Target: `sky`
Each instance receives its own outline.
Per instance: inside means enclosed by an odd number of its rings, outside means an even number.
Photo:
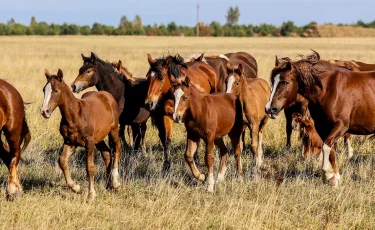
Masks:
[[[0,23],[6,23],[10,18],[14,18],[16,22],[28,25],[32,16],[35,16],[38,22],[44,21],[48,23],[52,23],[61,24],[65,22],[81,25],[91,25],[96,22],[108,25],[118,26],[121,17],[125,15],[128,19],[132,20],[137,14],[141,16],[144,25],[157,23],[158,24],[162,23],[167,24],[172,21],[179,25],[195,26],[196,22],[196,7],[199,1],[200,9],[199,21],[209,23],[215,20],[225,25],[226,20],[225,16],[227,11],[230,6],[238,6],[240,10],[239,24],[251,24],[258,25],[262,23],[269,23],[279,26],[285,21],[292,20],[299,26],[307,24],[312,21],[316,21],[320,24],[325,23],[346,23],[344,24],[356,23],[359,19],[368,22],[373,21],[375,17],[374,11],[375,7],[375,0],[257,0],[98,0],[21,0],[0,0]]]

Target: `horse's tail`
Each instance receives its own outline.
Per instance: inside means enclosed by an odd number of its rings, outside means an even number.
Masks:
[[[22,152],[26,149],[29,144],[31,140],[31,135],[28,125],[26,121],[26,118],[24,118],[23,123],[21,134],[21,138],[20,141],[21,145],[23,142],[23,145],[21,151]]]

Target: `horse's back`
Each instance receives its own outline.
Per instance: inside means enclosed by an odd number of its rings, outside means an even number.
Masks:
[[[230,63],[234,66],[238,66],[240,64],[244,67],[245,71],[245,77],[250,78],[256,78],[257,76],[257,63],[255,58],[249,54],[245,52],[238,52],[234,53],[229,53],[225,54],[229,59]]]
[[[105,109],[106,110],[111,113],[114,117],[118,117],[118,106],[116,101],[111,94],[106,91],[91,91],[84,94],[83,94],[81,98],[89,108],[89,110],[94,110],[98,112],[105,112]],[[104,110],[102,109],[105,108]]]
[[[25,116],[24,107],[24,103],[22,98],[19,92],[10,84],[4,80],[0,79],[0,107],[2,115],[1,127],[10,121],[12,121],[11,123],[13,124],[18,123],[22,124]],[[13,119],[8,119],[11,118]],[[18,118],[20,119],[15,119]]]
[[[218,81],[216,73],[213,67],[206,63],[202,62],[196,62],[188,68],[188,75],[191,80],[193,84],[197,85],[197,83],[200,87],[201,88],[197,87],[201,92],[207,92],[205,93],[215,92],[216,90],[217,81]]]

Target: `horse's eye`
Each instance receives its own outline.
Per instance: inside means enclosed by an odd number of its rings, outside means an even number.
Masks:
[[[59,91],[55,89],[54,92],[57,93]]]
[[[185,102],[186,100],[187,102],[188,98],[186,96],[183,98]]]
[[[285,81],[283,83],[284,85],[288,85],[290,83]]]
[[[299,121],[297,122],[301,122],[302,119],[300,118],[296,119]]]
[[[87,73],[90,74],[91,73],[91,69],[87,70]]]
[[[239,86],[239,82],[236,82],[236,86]]]

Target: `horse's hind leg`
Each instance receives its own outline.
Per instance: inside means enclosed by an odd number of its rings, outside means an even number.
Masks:
[[[141,123],[141,144],[142,152],[146,153],[146,146],[145,137],[147,129],[147,124],[148,123],[145,122]]]
[[[66,144],[63,145],[63,150],[59,158],[58,162],[60,167],[63,172],[66,182],[69,188],[71,188],[74,192],[79,193],[80,191],[80,186],[73,181],[70,174],[68,166],[68,160],[74,151],[76,147],[74,146],[70,146]]]
[[[113,149],[114,153],[113,167],[111,175],[112,177],[112,186],[115,190],[119,189],[121,185],[119,181],[119,163],[121,151],[120,150],[120,143],[118,135],[118,128],[117,130],[114,126],[109,134],[109,142],[111,146],[109,146]]]
[[[260,159],[263,159],[263,145],[262,147],[263,136],[265,132],[266,128],[266,125],[268,121],[269,117],[266,115],[262,120],[260,123],[259,128],[258,145],[258,156],[262,158]]]
[[[237,127],[228,134],[230,138],[232,145],[236,161],[237,167],[237,176],[241,178],[242,178],[243,174],[242,164],[241,159],[241,155],[243,148],[243,144],[241,140],[242,138],[241,139],[242,134],[246,127],[241,125]]]
[[[200,173],[195,164],[194,159],[193,157],[197,148],[197,145],[199,138],[191,137],[188,133],[186,148],[184,156],[186,161],[190,168],[192,173],[196,179],[203,181],[205,180],[205,175]]]
[[[259,134],[259,123],[257,122],[252,122],[250,125],[251,141],[251,150],[254,157],[255,163],[256,168],[260,168],[263,162],[262,155],[260,155],[258,150]]]
[[[109,189],[111,188],[112,184],[110,174],[111,174],[112,158],[111,160],[110,150],[106,144],[104,140],[95,145],[98,150],[100,151],[102,156],[105,163],[106,169],[106,188]]]
[[[130,151],[131,149],[131,148],[126,141],[125,132],[125,124],[120,124],[119,133],[119,137],[121,141],[121,145],[123,150],[126,151]]]
[[[127,130],[129,141],[129,145],[130,147],[134,146],[134,141],[135,137],[133,127],[131,126],[127,126],[126,130]]]
[[[18,170],[18,165],[20,158],[21,149],[20,144],[20,140],[21,130],[10,130],[4,129],[4,133],[9,146],[9,152],[7,152],[3,145],[2,147],[3,151],[5,154],[3,159],[5,163],[6,163],[10,173],[8,181],[7,192],[7,196],[8,200],[13,200],[18,194],[16,193],[21,193],[22,191],[22,187],[19,179]]]
[[[217,182],[223,181],[224,179],[225,173],[227,169],[227,165],[228,151],[226,147],[222,138],[220,138],[215,140],[215,145],[217,145],[219,149],[220,159],[219,174],[218,172]]]

